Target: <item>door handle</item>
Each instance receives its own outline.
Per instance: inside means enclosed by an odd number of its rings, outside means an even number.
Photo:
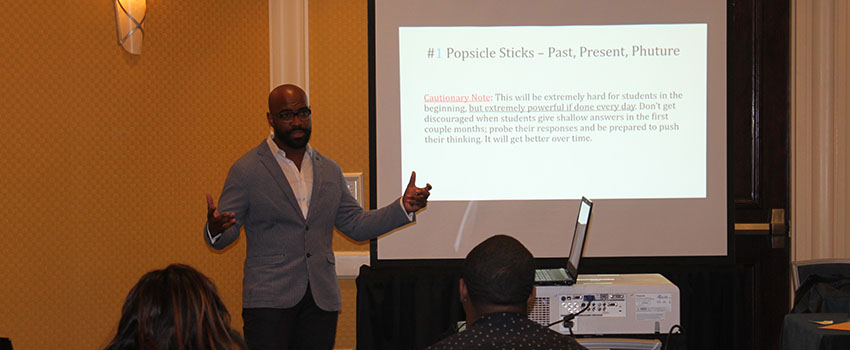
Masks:
[[[772,209],[771,214],[770,234],[771,242],[771,248],[785,248],[785,241],[787,229],[785,218],[785,209]]]
[[[770,223],[736,223],[734,227],[736,235],[769,235],[771,243],[771,248],[778,248],[780,249],[785,247],[785,240],[787,233],[787,228],[784,209],[772,209]]]

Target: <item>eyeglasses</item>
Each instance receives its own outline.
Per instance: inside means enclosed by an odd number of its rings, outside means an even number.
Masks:
[[[278,118],[283,121],[288,122],[292,121],[296,117],[303,121],[310,119],[311,115],[311,109],[306,107],[296,111],[290,110],[283,110],[278,114]]]

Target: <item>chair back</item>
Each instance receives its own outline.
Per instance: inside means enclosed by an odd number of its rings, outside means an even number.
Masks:
[[[815,260],[797,261],[792,263],[793,267],[792,269],[794,286],[794,290],[797,291],[803,282],[811,275],[818,275],[824,277],[837,277],[841,276],[850,278],[850,259],[819,259]]]

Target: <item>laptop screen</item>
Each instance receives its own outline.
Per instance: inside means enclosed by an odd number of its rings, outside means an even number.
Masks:
[[[581,202],[574,232],[575,237],[573,239],[569,257],[569,270],[573,270],[577,271],[582,254],[584,245],[586,239],[585,235],[586,235],[589,223],[592,206],[592,202],[588,198],[583,197]],[[574,272],[570,271],[571,275]]]

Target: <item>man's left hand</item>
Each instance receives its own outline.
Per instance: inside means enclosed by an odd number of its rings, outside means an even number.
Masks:
[[[427,204],[427,199],[430,194],[431,185],[426,183],[425,188],[419,188],[415,186],[416,174],[414,170],[411,175],[410,180],[404,192],[402,200],[404,208],[408,213],[412,213],[424,208]]]

